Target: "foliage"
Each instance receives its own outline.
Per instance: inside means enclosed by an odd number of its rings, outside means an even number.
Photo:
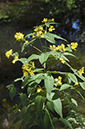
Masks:
[[[84,0],[57,0],[58,1],[54,0],[33,0],[29,1],[31,0],[27,0],[23,1],[25,0],[19,1],[21,0],[17,1],[15,0],[15,2],[9,2],[9,1],[5,3],[0,3],[0,20],[5,22],[9,22],[15,20],[15,19],[19,20],[18,19],[22,20],[22,17],[25,17],[25,20],[27,15],[28,19],[30,19],[31,15],[35,15],[36,17],[36,15],[42,17],[44,14],[44,16],[48,15],[48,17],[55,16],[53,15],[58,15],[62,17],[62,13],[63,14],[67,15],[65,14],[69,11],[72,12],[68,14],[74,13],[73,14],[79,10],[81,10],[81,15],[83,12],[84,4]]]
[[[40,129],[47,129],[47,128],[51,129],[55,129],[58,122],[62,122],[65,126],[66,127],[72,129],[77,127],[83,125],[82,121],[80,121],[80,116],[77,111],[78,105],[78,104],[74,95],[78,93],[84,100],[84,98],[80,92],[79,88],[80,88],[85,91],[85,77],[83,76],[84,72],[84,67],[80,68],[79,70],[72,68],[70,64],[70,59],[69,61],[68,56],[73,56],[75,59],[75,56],[71,53],[77,49],[78,43],[73,43],[69,44],[68,41],[62,38],[57,35],[52,33],[55,29],[55,27],[54,27],[56,23],[54,20],[54,18],[50,19],[44,18],[41,25],[34,27],[34,32],[26,35],[25,37],[23,33],[18,32],[16,33],[14,37],[15,37],[17,41],[23,40],[22,50],[20,51],[24,52],[25,48],[30,45],[39,52],[36,54],[34,53],[27,58],[19,58],[19,55],[16,51],[14,54],[12,49],[6,52],[5,54],[7,58],[10,58],[10,56],[14,57],[13,61],[12,62],[13,64],[19,60],[22,64],[22,73],[23,73],[22,77],[15,79],[13,83],[7,86],[7,87],[10,91],[10,96],[12,100],[17,95],[18,95],[21,101],[19,105],[18,105],[9,112],[18,113],[19,113],[17,117],[14,121],[13,124],[18,123],[16,122],[21,121],[20,129],[22,128],[25,129],[31,129],[35,128]],[[52,72],[51,67],[56,64],[59,62],[64,65],[68,66],[71,72],[66,71],[54,70]],[[21,91],[17,92],[15,87],[15,83],[19,81],[21,81]],[[41,49],[40,49],[34,45],[34,42],[38,39],[41,45]],[[57,40],[61,40],[67,43],[66,47],[63,43],[60,45],[57,44]],[[49,61],[53,62],[52,66],[48,67]],[[40,65],[39,68],[37,65],[35,60],[39,61]],[[70,94],[70,92],[74,92],[74,94]],[[30,37],[28,41],[28,39],[29,35]],[[45,46],[42,44],[45,43]],[[26,89],[26,93],[25,91],[24,89]]]

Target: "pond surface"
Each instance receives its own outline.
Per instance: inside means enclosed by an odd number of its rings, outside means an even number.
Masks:
[[[18,23],[14,22],[12,23],[6,23],[0,24],[0,107],[1,123],[2,123],[6,123],[5,124],[3,127],[2,124],[1,124],[2,128],[2,129],[9,125],[11,123],[14,118],[13,118],[10,120],[10,116],[8,116],[8,112],[10,108],[13,104],[18,103],[18,99],[17,101],[16,98],[14,102],[11,101],[9,97],[9,93],[6,89],[6,85],[11,83],[15,78],[20,77],[21,77],[22,73],[21,70],[21,65],[18,61],[15,65],[11,63],[12,59],[7,59],[5,56],[5,52],[9,50],[9,49],[13,49],[14,52],[18,51],[20,54],[21,48],[22,43],[18,42],[14,39],[14,34],[17,32],[21,32],[25,34],[27,34],[33,30],[32,28],[23,28],[23,26]],[[55,33],[62,37],[67,39],[68,41],[73,42],[77,41],[79,44],[79,46],[76,52],[73,53],[77,56],[76,59],[72,58],[71,60],[72,64],[72,66],[76,68],[76,67],[81,68],[79,67],[85,66],[85,44],[81,44],[81,41],[79,39],[79,35],[81,34],[80,19],[74,19],[74,20],[70,22],[69,18],[67,19],[66,19],[64,23],[60,25],[56,25],[56,29]],[[23,56],[27,56],[35,52],[34,49],[30,48],[29,48],[26,54],[25,52]],[[9,104],[8,106],[7,104],[5,108],[3,105],[3,99],[4,99],[6,98]],[[81,110],[83,109],[84,111],[85,101],[83,106]],[[64,68],[60,66],[59,66],[62,70]],[[59,41],[58,44],[61,44],[61,41]],[[10,123],[8,122],[10,121]],[[16,129],[18,129],[17,127]]]

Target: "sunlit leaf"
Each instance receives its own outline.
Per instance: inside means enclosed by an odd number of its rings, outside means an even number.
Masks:
[[[47,61],[48,58],[50,53],[46,52],[47,53],[42,53],[39,58],[40,63],[42,64],[46,61]]]
[[[54,105],[54,109],[62,118],[62,106],[61,99],[59,98],[55,100],[53,100]]]
[[[81,82],[79,83],[83,90],[85,90],[85,82]]]
[[[44,79],[45,87],[47,91],[48,94],[50,94],[53,88],[54,83],[54,79],[53,76],[51,76],[45,75],[46,79]]]
[[[68,77],[75,83],[75,82],[79,82],[78,81],[75,75],[71,73],[68,73]]]
[[[35,59],[39,59],[40,56],[36,54],[32,54],[27,60],[28,60],[28,62]]]
[[[78,106],[77,101],[75,99],[71,98],[72,103],[76,105],[77,106]]]
[[[61,91],[66,89],[72,86],[68,84],[65,84],[61,85],[59,92],[60,91]]]

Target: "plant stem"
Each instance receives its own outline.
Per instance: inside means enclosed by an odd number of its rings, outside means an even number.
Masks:
[[[35,49],[41,53],[42,53],[42,51],[33,45],[31,43],[30,46],[31,46]]]

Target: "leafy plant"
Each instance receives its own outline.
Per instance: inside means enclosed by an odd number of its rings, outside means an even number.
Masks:
[[[68,44],[68,41],[62,38],[57,35],[52,33],[55,29],[55,24],[57,24],[54,20],[54,18],[50,19],[44,18],[41,25],[34,27],[34,32],[26,35],[25,37],[23,33],[17,32],[14,36],[18,42],[21,40],[24,42],[22,46],[22,50],[20,51],[24,52],[25,48],[30,45],[31,46],[35,49],[37,50],[37,54],[34,54],[34,53],[27,58],[19,58],[19,55],[16,51],[14,54],[12,49],[11,49],[5,53],[6,57],[9,58],[10,56],[14,57],[12,63],[15,64],[15,62],[20,61],[22,64],[22,68],[23,76],[20,78],[15,79],[13,83],[7,86],[8,89],[9,87],[10,92],[10,96],[13,101],[14,96],[18,94],[21,101],[20,104],[11,110],[14,113],[20,113],[14,121],[13,124],[17,123],[19,121],[21,122],[20,127],[20,129],[34,129],[47,129],[47,128],[51,129],[55,129],[57,125],[58,122],[62,122],[65,126],[66,127],[72,129],[77,127],[78,126],[83,125],[82,121],[78,121],[79,115],[77,115],[77,110],[78,104],[74,95],[78,93],[84,100],[84,98],[80,92],[78,88],[82,88],[84,91],[85,89],[85,77],[83,76],[84,72],[84,67],[83,67],[78,70],[71,67],[70,62],[67,56],[71,56],[75,57],[72,53],[73,50],[76,50],[78,43],[74,43]],[[66,71],[54,70],[52,72],[51,67],[52,67],[56,64],[57,66],[58,62],[69,67],[69,68],[71,72]],[[19,81],[21,81],[21,91],[17,93],[14,84]],[[41,49],[40,49],[34,45],[34,42],[38,39],[41,45]],[[62,42],[62,44],[56,46],[57,42],[57,40],[61,40],[67,43],[66,47]],[[36,64],[36,60],[38,60],[40,64],[39,68]],[[49,62],[53,62],[52,65],[51,64],[49,68]],[[73,93],[74,90],[74,94],[72,96],[71,92]],[[28,36],[30,36],[29,41],[28,40]],[[45,45],[42,45],[44,41]],[[24,89],[27,89],[25,93]]]

